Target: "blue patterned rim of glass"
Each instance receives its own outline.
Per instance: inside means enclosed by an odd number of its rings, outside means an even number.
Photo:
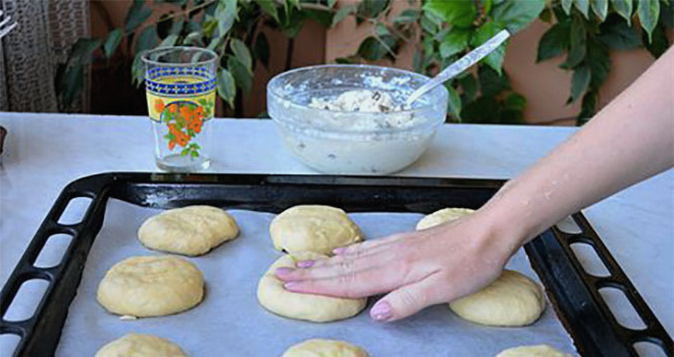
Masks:
[[[185,96],[197,94],[204,94],[209,92],[215,90],[215,79],[211,71],[205,67],[156,67],[147,71],[145,82],[147,90],[152,93],[167,96]],[[204,80],[194,83],[161,83],[154,80],[164,77],[173,77],[175,76],[186,76],[195,77]]]

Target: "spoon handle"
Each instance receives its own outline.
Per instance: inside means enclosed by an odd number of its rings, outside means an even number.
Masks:
[[[454,77],[473,65],[496,49],[511,35],[507,30],[502,30],[493,37],[458,60],[453,63],[426,83],[414,91],[408,98],[405,105],[409,105],[412,103],[428,91],[437,86]]]

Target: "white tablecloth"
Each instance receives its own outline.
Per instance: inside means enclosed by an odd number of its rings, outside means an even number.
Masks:
[[[62,188],[75,178],[105,171],[156,171],[152,156],[153,142],[148,119],[141,117],[17,113],[0,113],[0,124],[9,131],[0,168],[0,285],[4,283],[50,207]],[[674,335],[674,230],[674,171],[670,170],[589,207],[584,212],[622,267],[671,335]],[[492,178],[509,178],[516,175],[574,132],[575,128],[522,126],[444,125],[440,130],[428,152],[417,163],[398,174],[406,176],[442,176]],[[207,171],[225,173],[315,173],[297,161],[284,149],[271,120],[218,119],[214,124],[214,165]]]

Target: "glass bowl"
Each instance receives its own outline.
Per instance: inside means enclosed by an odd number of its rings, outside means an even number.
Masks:
[[[267,85],[268,114],[277,125],[286,146],[305,164],[321,172],[332,174],[362,174],[383,175],[399,171],[417,160],[427,149],[437,129],[445,120],[449,93],[443,85],[425,94],[409,108],[384,112],[362,112],[330,110],[309,106],[313,98],[329,100],[347,91],[363,89],[388,93],[396,103],[403,103],[412,91],[427,81],[428,77],[408,71],[386,67],[363,65],[321,65],[296,69],[276,75]]]

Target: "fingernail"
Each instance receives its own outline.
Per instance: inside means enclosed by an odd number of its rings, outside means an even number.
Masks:
[[[284,289],[293,291],[292,290],[297,288],[299,284],[299,282],[293,281],[292,282],[288,282],[284,284]]]
[[[392,316],[392,310],[390,304],[384,301],[383,302],[379,302],[375,304],[375,306],[371,309],[370,314],[373,319],[377,321],[385,321],[389,320]]]
[[[338,247],[340,248],[336,248],[331,251],[335,254],[341,254],[345,252],[347,248],[345,247]]]
[[[316,261],[312,260],[306,260],[304,261],[300,261],[296,263],[296,266],[300,268],[308,268],[314,265]]]
[[[287,275],[293,272],[294,270],[294,269],[286,267],[280,267],[275,270],[275,273],[278,275]]]

